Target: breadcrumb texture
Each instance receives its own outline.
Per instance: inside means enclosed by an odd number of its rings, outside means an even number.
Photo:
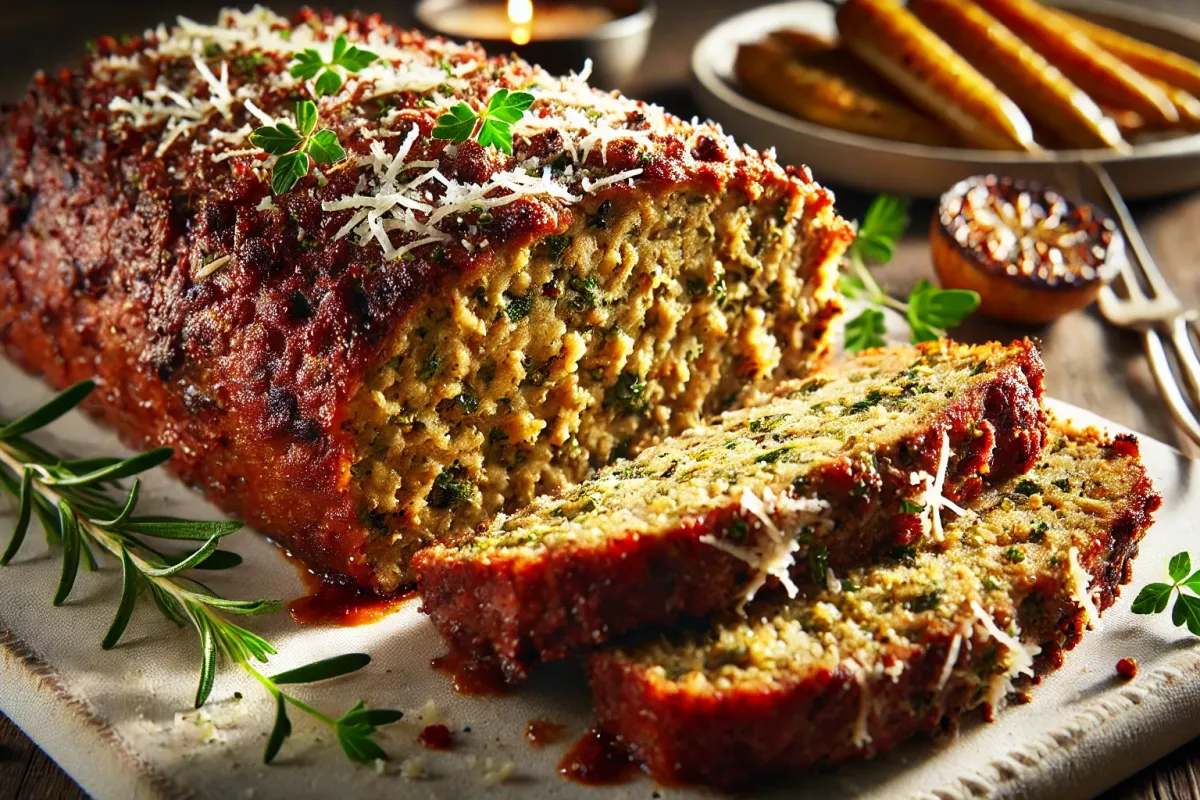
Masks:
[[[387,26],[378,17],[306,11],[288,19],[257,9],[222,12],[215,26],[184,19],[126,40],[100,39],[81,70],[37,75],[25,99],[0,117],[0,337],[7,356],[58,388],[88,377],[100,384],[86,406],[136,447],[171,445],[174,470],[225,510],[278,539],[314,569],[386,593],[409,581],[408,559],[414,549],[576,479],[615,455],[684,428],[754,387],[809,372],[828,358],[827,326],[840,309],[834,287],[836,261],[852,234],[809,174],[737,145],[714,124],[682,122],[651,105],[589,89],[583,74],[558,79],[529,64]],[[318,103],[318,128],[334,130],[348,158],[315,168],[284,196],[270,194],[271,157],[248,142],[253,128],[278,122],[295,126],[295,100],[309,92],[287,69],[296,51],[315,47],[326,59],[338,35],[381,56]],[[529,90],[536,101],[514,128],[514,153],[431,138],[435,119],[459,101],[480,109],[497,88]]]
[[[588,667],[600,722],[624,740],[658,780],[703,782],[724,787],[742,786],[819,764],[831,764],[888,750],[916,734],[943,731],[973,707],[998,710],[1012,690],[1061,665],[1063,651],[1077,644],[1093,614],[1110,606],[1130,576],[1131,561],[1159,503],[1139,459],[1136,439],[1126,435],[1110,441],[1093,430],[1077,432],[1056,425],[1042,459],[1032,471],[987,491],[947,527],[943,542],[927,539],[898,557],[840,573],[838,583],[791,600],[777,598],[754,605],[745,616],[728,616],[703,629],[666,635],[591,656]]]
[[[453,650],[466,661],[494,662],[511,682],[524,679],[532,662],[559,658],[602,643],[628,631],[729,609],[777,580],[794,591],[793,581],[826,584],[830,575],[926,538],[942,538],[941,517],[947,507],[977,496],[988,481],[1000,481],[1031,468],[1042,449],[1047,430],[1041,405],[1043,364],[1031,342],[969,346],[944,342],[867,352],[826,374],[782,384],[747,408],[731,412],[604,469],[594,477],[563,492],[541,497],[512,516],[499,516],[466,540],[430,547],[413,559],[424,606]]]

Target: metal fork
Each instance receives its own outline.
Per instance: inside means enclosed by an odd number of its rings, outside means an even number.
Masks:
[[[1188,401],[1200,408],[1200,363],[1189,327],[1197,319],[1197,312],[1185,309],[1162,276],[1137,228],[1126,204],[1106,170],[1097,163],[1087,162],[1087,166],[1097,180],[1115,217],[1131,258],[1125,259],[1119,272],[1127,296],[1121,297],[1109,286],[1102,287],[1099,297],[1099,307],[1104,317],[1112,324],[1140,331],[1154,379],[1174,419],[1195,442],[1200,443],[1200,424]],[[1174,353],[1183,373],[1183,382],[1179,380],[1167,354],[1168,345]]]

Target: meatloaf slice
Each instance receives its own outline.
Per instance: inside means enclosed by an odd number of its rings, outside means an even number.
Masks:
[[[702,631],[664,636],[654,641],[594,654],[588,665],[600,723],[627,743],[658,780],[697,781],[729,788],[818,764],[830,764],[891,749],[917,733],[937,731],[978,705],[997,711],[1017,680],[1034,679],[1061,664],[1061,650],[1073,647],[1094,617],[1114,602],[1121,585],[1129,581],[1132,558],[1159,502],[1139,461],[1135,438],[1105,439],[1094,431],[1077,433],[1055,428],[1044,459],[1033,471],[987,492],[946,529],[944,542],[926,540],[887,563],[840,572],[827,589],[807,591],[803,597],[757,604],[743,617],[731,615]]]
[[[790,577],[825,583],[831,571],[862,563],[884,551],[910,545],[927,532],[939,537],[941,509],[977,495],[985,480],[1001,480],[1030,468],[1041,450],[1046,429],[1041,404],[1043,367],[1036,347],[1027,341],[1010,345],[963,346],[945,342],[868,352],[827,374],[782,386],[762,402],[650,448],[631,461],[619,461],[578,486],[554,496],[544,496],[514,515],[496,518],[471,539],[427,548],[413,560],[424,605],[457,656],[498,664],[511,682],[522,679],[532,661],[560,658],[630,630],[730,608],[750,596],[770,577],[791,586]]]
[[[588,88],[583,75],[559,79],[530,64],[390,27],[374,17],[305,12],[287,20],[261,8],[223,12],[216,26],[186,20],[128,39],[101,38],[80,71],[38,75],[22,103],[0,115],[0,343],[10,358],[59,387],[86,377],[99,382],[88,406],[134,446],[172,445],[174,469],[219,505],[279,540],[314,568],[386,593],[411,580],[408,559],[416,549],[590,474],[597,466],[724,409],[745,389],[808,373],[828,358],[828,324],[840,309],[834,285],[836,262],[852,233],[809,174],[737,145],[713,123],[685,123],[657,107]],[[314,131],[330,130],[348,156],[314,168],[289,191],[273,195],[270,178],[277,160],[249,140],[254,128],[281,123],[297,128],[297,100],[315,96],[314,87],[290,73],[297,53],[313,48],[327,61],[338,36],[380,57],[319,98]],[[432,136],[437,118],[461,102],[479,111],[499,89],[532,93],[532,106],[513,126],[513,152]]]

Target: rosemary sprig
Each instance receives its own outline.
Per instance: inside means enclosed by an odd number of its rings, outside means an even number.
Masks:
[[[94,549],[109,554],[121,563],[122,588],[116,614],[102,642],[103,649],[115,648],[131,619],[139,593],[148,593],[162,614],[179,626],[192,625],[201,641],[201,666],[194,706],[201,707],[210,697],[219,661],[239,665],[277,699],[276,719],[263,756],[269,764],[292,731],[285,707],[290,704],[333,729],[346,755],[354,761],[367,762],[388,757],[372,739],[377,727],[399,720],[401,711],[368,708],[361,701],[336,720],[285,692],[281,685],[311,683],[355,672],[371,662],[367,654],[344,654],[270,677],[259,671],[251,662],[265,663],[277,651],[264,639],[228,618],[272,613],[282,606],[277,600],[226,600],[187,572],[236,568],[243,561],[237,554],[219,549],[220,540],[243,527],[237,521],[194,521],[136,514],[141,483],[136,476],[162,464],[173,455],[171,448],[160,448],[126,458],[63,459],[28,440],[26,435],[40,430],[80,404],[95,386],[88,380],[68,388],[41,407],[12,422],[0,425],[0,488],[17,498],[19,509],[12,537],[0,557],[0,566],[8,565],[24,542],[33,516],[39,518],[50,544],[61,549],[62,567],[52,604],[60,606],[70,597],[81,562],[88,571],[98,567]],[[173,552],[146,540],[201,543],[193,551]],[[117,480],[135,478],[121,500],[112,496]]]

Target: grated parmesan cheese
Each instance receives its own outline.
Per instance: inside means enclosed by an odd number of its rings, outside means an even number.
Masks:
[[[586,177],[583,178],[582,183],[583,190],[588,193],[593,192],[602,187],[620,182],[629,179],[632,183],[632,179],[643,172],[642,168],[637,168],[624,171],[598,180],[593,182]]]
[[[950,452],[948,432],[942,431],[937,473],[934,477],[922,471],[910,475],[911,484],[925,486],[917,499],[924,507],[921,513],[923,532],[927,534],[931,531],[936,542],[945,541],[941,515],[942,508],[950,510],[960,517],[973,516],[973,513],[957,505],[943,495]]]
[[[962,635],[956,631],[953,637],[948,651],[946,660],[941,671],[937,685],[936,691],[940,693],[944,690],[956,664],[959,654],[962,642]]]
[[[1012,689],[1013,679],[1022,674],[1033,677],[1034,673],[1033,669],[1034,659],[1040,652],[1040,647],[1036,645],[1025,645],[1019,639],[1019,628],[1016,636],[1009,635],[998,627],[990,614],[985,611],[976,601],[972,601],[971,606],[976,618],[987,634],[1005,648],[1007,670],[992,676],[989,682],[989,689],[985,696],[986,703],[994,710],[1000,709],[1004,700]],[[1015,630],[1016,626],[1015,620],[1013,624]]]
[[[400,774],[408,781],[417,780],[425,777],[425,762],[423,756],[416,756],[403,760],[400,765]]]
[[[484,763],[483,781],[486,786],[494,786],[502,784],[508,781],[515,773],[515,765],[510,759],[503,762],[497,762],[488,756]]]
[[[860,688],[859,705],[858,712],[852,732],[851,741],[852,745],[861,749],[871,744],[872,737],[869,731],[870,693],[869,689],[868,676],[865,669],[857,662],[852,659],[847,662],[855,667],[855,678]]]
[[[831,568],[826,568],[826,587],[829,592],[835,595],[840,594],[842,590],[841,583]]]
[[[814,498],[796,498],[786,495],[778,496],[767,486],[761,499],[748,489],[744,489],[740,501],[741,508],[756,519],[755,525],[767,533],[762,550],[754,550],[736,545],[708,534],[701,536],[699,540],[747,563],[756,573],[747,587],[739,607],[739,611],[752,600],[769,576],[775,576],[784,587],[790,597],[795,597],[799,590],[791,579],[789,570],[794,563],[794,555],[800,546],[795,537],[784,535],[771,518],[771,513],[784,516],[788,529],[819,520],[830,507],[827,502]]]
[[[1077,547],[1070,547],[1068,554],[1068,569],[1074,595],[1084,612],[1084,623],[1090,630],[1101,616],[1090,593],[1091,576],[1082,569],[1078,559],[1078,551]]]

